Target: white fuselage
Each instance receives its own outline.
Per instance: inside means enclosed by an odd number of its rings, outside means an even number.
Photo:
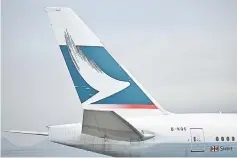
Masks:
[[[82,125],[80,124],[74,124],[54,126],[49,128],[49,139],[54,142],[78,148],[112,156],[178,156],[182,157],[189,156],[209,156],[213,157],[220,156],[229,157],[237,156],[237,126],[236,122],[237,118],[237,114],[173,114],[169,115],[160,115],[149,117],[142,117],[134,119],[125,119],[131,124],[138,129],[152,131],[156,136],[146,141],[138,142],[134,142],[120,141],[88,135],[81,133]]]

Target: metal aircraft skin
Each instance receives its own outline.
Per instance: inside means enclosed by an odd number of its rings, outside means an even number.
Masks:
[[[50,141],[61,144],[102,154],[117,157],[125,156],[128,157],[159,157],[237,157],[237,114],[210,113],[194,114],[175,114],[167,111],[153,99],[126,69],[114,59],[106,49],[98,38],[70,8],[60,7],[49,7],[45,8],[50,20],[50,24],[53,30],[71,76],[80,101],[78,105],[84,108],[82,123],[47,126],[48,132],[39,132],[10,130],[6,132],[47,136]],[[132,114],[142,112],[143,114],[136,117],[125,117],[124,112]]]

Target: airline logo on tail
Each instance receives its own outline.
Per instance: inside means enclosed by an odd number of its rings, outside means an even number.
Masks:
[[[121,91],[128,87],[131,84],[128,82],[120,81],[113,78],[104,73],[94,60],[87,57],[81,49],[80,46],[76,46],[71,36],[68,32],[66,29],[65,34],[65,39],[69,54],[77,70],[81,75],[81,76],[89,86],[85,88],[88,89],[92,88],[98,92],[88,96],[88,100],[86,100],[85,104],[90,104],[96,102]],[[76,86],[80,88],[80,85]],[[107,85],[109,86],[104,86]]]
[[[120,66],[104,47],[98,38],[70,8],[58,8],[52,7],[47,9],[51,24],[68,68],[81,103],[88,105],[102,106],[121,108],[140,108],[157,109],[157,108],[150,96],[141,87],[125,69]]]
[[[68,30],[64,30],[64,36],[66,45],[61,45],[60,47],[63,53],[66,62],[73,80],[77,92],[80,99],[83,104],[111,104],[117,108],[157,108],[153,103],[137,85],[129,76],[123,69],[102,46],[80,46],[75,44],[73,37]]]

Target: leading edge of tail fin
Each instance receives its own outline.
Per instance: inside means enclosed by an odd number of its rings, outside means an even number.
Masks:
[[[162,108],[144,89],[132,76],[124,67],[117,63],[113,57],[109,53],[98,38],[70,8],[58,7],[50,7],[46,8],[50,21],[52,27],[66,63],[73,81],[77,93],[81,102],[84,106],[91,105],[101,108],[106,108],[151,109],[158,109],[165,112]]]

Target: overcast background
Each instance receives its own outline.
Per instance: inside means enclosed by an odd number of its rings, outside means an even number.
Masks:
[[[85,1],[59,0],[42,0],[38,1],[26,0],[2,0],[1,10],[2,14],[2,89],[1,117],[2,129],[13,129],[45,131],[45,125],[79,122],[81,118],[82,110],[70,76],[59,48],[57,44],[46,13],[43,7],[54,6],[64,6],[71,7],[97,35],[114,56],[134,75],[160,104],[169,111],[177,113],[194,112],[237,112],[237,0],[178,0],[150,0],[146,1],[132,0],[121,0],[117,1],[103,0],[98,1],[90,0]],[[23,136],[8,134],[4,134],[11,142],[22,144],[32,144],[42,139],[34,136]]]

